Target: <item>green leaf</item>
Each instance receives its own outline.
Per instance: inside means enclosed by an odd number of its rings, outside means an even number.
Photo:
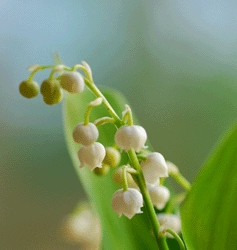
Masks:
[[[183,231],[183,235],[188,248],[191,250],[226,250],[237,250],[237,244],[237,190],[237,128],[236,126],[222,142],[209,159],[200,172],[194,182],[191,190],[186,200],[181,208],[181,214]]]
[[[109,250],[109,249],[118,250],[129,249],[127,250],[150,249],[157,249],[155,240],[152,236],[150,229],[148,218],[145,213],[137,215],[130,220],[123,216],[119,219],[117,214],[111,209],[111,199],[114,192],[121,187],[114,183],[112,176],[112,170],[107,176],[97,176],[86,167],[79,169],[79,161],[77,157],[77,152],[80,146],[72,140],[72,132],[76,124],[83,121],[85,112],[88,104],[91,101],[96,98],[89,91],[85,91],[79,95],[75,94],[67,94],[65,99],[64,108],[64,118],[65,132],[68,149],[77,174],[90,200],[93,204],[99,215],[102,224],[103,232],[102,249]],[[117,113],[120,115],[124,108],[124,104],[128,103],[120,93],[106,89],[102,90],[103,93]],[[114,139],[115,127],[111,124],[107,124],[99,127],[99,141],[105,146],[112,146],[114,143]],[[93,108],[91,115],[91,121],[104,116],[108,116],[107,110],[102,106]]]

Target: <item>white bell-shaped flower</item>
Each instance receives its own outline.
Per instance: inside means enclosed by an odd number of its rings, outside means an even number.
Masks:
[[[136,189],[132,188],[128,188],[126,191],[122,189],[117,190],[114,194],[112,198],[112,208],[115,212],[119,214],[119,217],[123,216],[121,215],[123,214],[130,219],[136,214],[142,213],[141,208],[143,205],[143,198],[140,192]]]
[[[98,139],[99,135],[98,129],[97,128],[93,123],[89,123],[86,125],[82,124],[84,123],[78,123],[74,129],[73,133],[73,137],[74,141],[85,146],[88,146],[93,143]]]
[[[83,77],[79,72],[69,72],[61,75],[60,80],[60,84],[62,87],[62,88],[71,93],[81,93],[84,89],[85,85]]]
[[[95,168],[97,167],[102,168],[102,162],[105,156],[106,152],[104,147],[101,143],[97,142],[94,143],[88,146],[81,146],[81,147],[78,152],[78,157],[80,161],[81,165],[80,166],[81,169],[84,166],[88,166],[88,167],[91,171]]]
[[[162,177],[168,177],[168,168],[166,164],[166,162],[164,158],[160,153],[154,152],[149,154],[148,153],[146,160],[141,163],[141,166],[146,182],[151,185],[157,185],[158,182],[159,184],[159,178]]]
[[[160,231],[165,231],[166,229],[170,229],[177,233],[177,234],[181,232],[181,221],[179,215],[173,214],[167,214],[161,213],[157,215],[159,223],[160,223]],[[166,232],[167,237],[173,238],[173,236],[171,234],[167,233]]]
[[[115,141],[119,148],[124,150],[127,151],[132,148],[137,152],[139,152],[144,146],[147,139],[147,134],[144,128],[138,125],[132,125],[130,126],[123,126],[119,128],[116,132],[115,137]]]
[[[160,210],[164,208],[170,197],[170,193],[169,189],[164,186],[147,186],[151,199],[152,203],[156,208]]]

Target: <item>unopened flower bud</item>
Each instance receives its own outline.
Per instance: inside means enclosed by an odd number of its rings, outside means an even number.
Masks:
[[[102,162],[105,156],[105,150],[104,146],[100,143],[98,142],[96,142],[88,146],[81,146],[81,147],[78,152],[78,157],[80,161],[81,165],[80,164],[81,169],[83,166],[88,166],[89,169],[92,170],[97,167],[101,168],[102,166]]]
[[[177,175],[179,172],[179,170],[177,166],[173,163],[169,161],[166,161],[167,167],[168,167],[168,171],[169,175]]]
[[[106,150],[106,155],[103,161],[106,164],[112,167],[117,167],[119,164],[121,159],[121,155],[119,151],[116,149],[112,147],[107,147]]]
[[[154,152],[147,155],[147,159],[141,163],[141,167],[146,181],[148,184],[155,185],[159,182],[159,178],[162,177],[168,177],[168,168],[164,158],[160,153]]]
[[[84,123],[78,123],[74,129],[73,133],[73,137],[74,141],[85,146],[88,146],[93,143],[98,139],[99,135],[98,129],[97,128],[93,123],[89,123],[86,125],[82,124]]]
[[[85,85],[83,77],[79,72],[69,72],[61,75],[60,80],[60,84],[62,87],[62,88],[71,93],[81,93],[84,89]]]
[[[59,64],[55,66],[54,69],[55,72],[59,72],[64,70],[65,66],[66,65],[60,64]]]
[[[160,210],[164,208],[170,197],[170,193],[169,189],[164,186],[159,186],[155,185],[157,186],[149,186],[147,187],[151,198],[152,203],[156,208]]]
[[[34,81],[25,80],[21,82],[19,87],[19,91],[21,95],[27,98],[32,98],[38,95],[39,89],[38,84]]]
[[[95,107],[101,105],[103,101],[103,98],[99,97],[89,103],[89,105]]]
[[[160,225],[160,231],[165,231],[166,229],[170,229],[177,233],[180,233],[181,231],[181,221],[179,216],[174,214],[167,214],[161,213],[157,215]],[[173,238],[172,234],[166,233],[166,236],[170,238]]]
[[[122,186],[123,184],[123,176],[122,178],[123,171],[123,167],[120,167],[114,171],[113,176],[113,180],[118,184]],[[127,178],[127,182],[129,187],[132,188],[138,189],[138,187],[136,183],[129,172],[126,173]]]
[[[98,167],[93,170],[94,173],[99,176],[103,176],[107,174],[109,172],[110,168],[111,167],[103,163],[102,164],[102,168],[98,168]]]
[[[139,152],[144,146],[147,139],[147,135],[145,129],[142,127],[138,125],[134,125],[130,126],[123,126],[119,128],[116,132],[115,137],[115,141],[119,148],[124,150],[127,151],[132,148],[137,152]]]
[[[33,71],[40,67],[40,65],[34,64],[32,65],[31,65],[26,69],[29,71]]]
[[[61,102],[61,101],[63,97],[63,93],[59,85],[59,82],[55,79],[51,80],[47,79],[43,81],[41,85],[40,91],[43,96],[43,99],[45,103],[49,105],[53,105],[58,103]]]
[[[123,216],[121,215],[123,214],[130,219],[136,214],[142,213],[141,208],[143,205],[143,198],[141,194],[138,190],[131,188],[127,188],[129,189],[125,191],[122,189],[117,190],[114,194],[112,198],[112,208],[115,212],[119,214],[119,217]]]
[[[84,66],[87,71],[88,75],[89,73],[90,78],[92,78],[92,71],[89,65],[84,61],[82,61],[82,65]]]

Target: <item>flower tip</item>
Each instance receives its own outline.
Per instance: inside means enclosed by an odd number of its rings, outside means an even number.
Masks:
[[[32,64],[34,65],[30,65],[27,69],[29,71],[33,71],[37,69],[40,65],[36,64]]]
[[[101,105],[103,101],[103,98],[100,97],[96,99],[95,100],[90,102],[90,106],[94,106],[93,107]]]
[[[63,70],[64,70],[65,65],[61,64],[59,64],[55,66],[54,69],[55,72],[59,72]]]

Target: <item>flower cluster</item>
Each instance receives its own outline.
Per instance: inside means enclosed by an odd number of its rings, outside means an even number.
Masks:
[[[164,186],[159,186],[160,178],[164,177],[168,177],[168,168],[166,162],[164,158],[161,154],[156,152],[153,152],[146,155],[141,155],[142,157],[140,164],[150,196],[152,204],[159,210],[163,209],[170,197],[169,189]],[[118,129],[115,135],[115,141],[119,148],[127,152],[132,149],[136,151],[138,157],[144,147],[147,139],[147,134],[144,128],[140,126],[136,125],[124,125]],[[123,192],[119,190],[115,193],[112,199],[112,206],[115,212],[116,212],[120,215],[123,214],[129,218],[131,218],[137,213],[141,213],[140,209],[142,206],[141,200],[137,194],[139,191],[134,192],[135,188],[129,188]],[[138,204],[140,204],[140,208],[137,208]],[[128,191],[130,195],[128,197]],[[130,214],[127,214],[129,210]],[[129,109],[126,107],[127,111]]]
[[[75,65],[71,68],[61,64],[56,66],[45,66],[33,65],[28,69],[32,71],[28,79],[21,82],[19,90],[22,95],[27,98],[32,98],[38,95],[39,91],[42,94],[44,102],[49,105],[53,105],[59,103],[63,97],[63,90],[71,93],[78,94],[82,92],[86,86],[95,94],[97,98],[89,103],[85,115],[84,121],[79,121],[72,132],[72,137],[75,143],[80,144],[78,152],[78,158],[80,162],[80,168],[86,166],[97,175],[104,175],[111,169],[119,166],[121,158],[121,152],[124,151],[128,156],[123,158],[123,164],[127,158],[127,162],[121,167],[116,169],[114,173],[114,180],[123,187],[116,191],[112,197],[112,209],[120,216],[124,215],[130,219],[136,214],[142,213],[141,208],[149,204],[148,209],[154,209],[147,212],[151,213],[155,212],[154,207],[158,210],[166,209],[168,201],[170,201],[170,191],[164,184],[165,178],[170,175],[178,180],[187,190],[191,187],[188,182],[179,176],[179,170],[174,164],[165,161],[163,155],[157,152],[151,152],[146,145],[147,139],[147,134],[145,129],[141,126],[133,124],[133,118],[131,108],[126,104],[121,117],[115,112],[107,100],[95,85],[92,79],[92,73],[88,64],[82,61],[82,65]],[[105,147],[99,140],[99,132],[98,127],[107,123],[111,123],[115,125],[116,129],[114,136],[113,146]],[[159,214],[155,224],[159,220],[162,227],[160,228],[163,232],[167,227],[176,232],[180,232],[180,222],[175,215]],[[94,121],[90,121],[90,114],[92,109],[102,104],[104,104],[111,117],[100,117]],[[48,78],[44,80],[39,88],[38,84],[33,80],[35,72],[50,68],[51,72]],[[84,75],[78,72],[77,69],[83,71]]]
[[[19,87],[19,91],[21,95],[27,98],[32,98],[37,96],[39,92],[42,94],[43,100],[47,105],[52,105],[57,104],[62,101],[63,95],[63,89],[70,93],[81,93],[84,89],[85,85],[83,76],[79,72],[75,71],[76,67],[71,69],[63,65],[51,66],[30,65],[27,70],[32,71],[28,79],[21,82]],[[34,75],[39,71],[47,69],[48,68],[52,68],[51,74],[49,75],[48,79],[43,80],[43,81],[39,89],[38,83],[33,80]],[[55,77],[55,73],[59,73],[59,75]],[[84,65],[88,66],[84,61]]]

